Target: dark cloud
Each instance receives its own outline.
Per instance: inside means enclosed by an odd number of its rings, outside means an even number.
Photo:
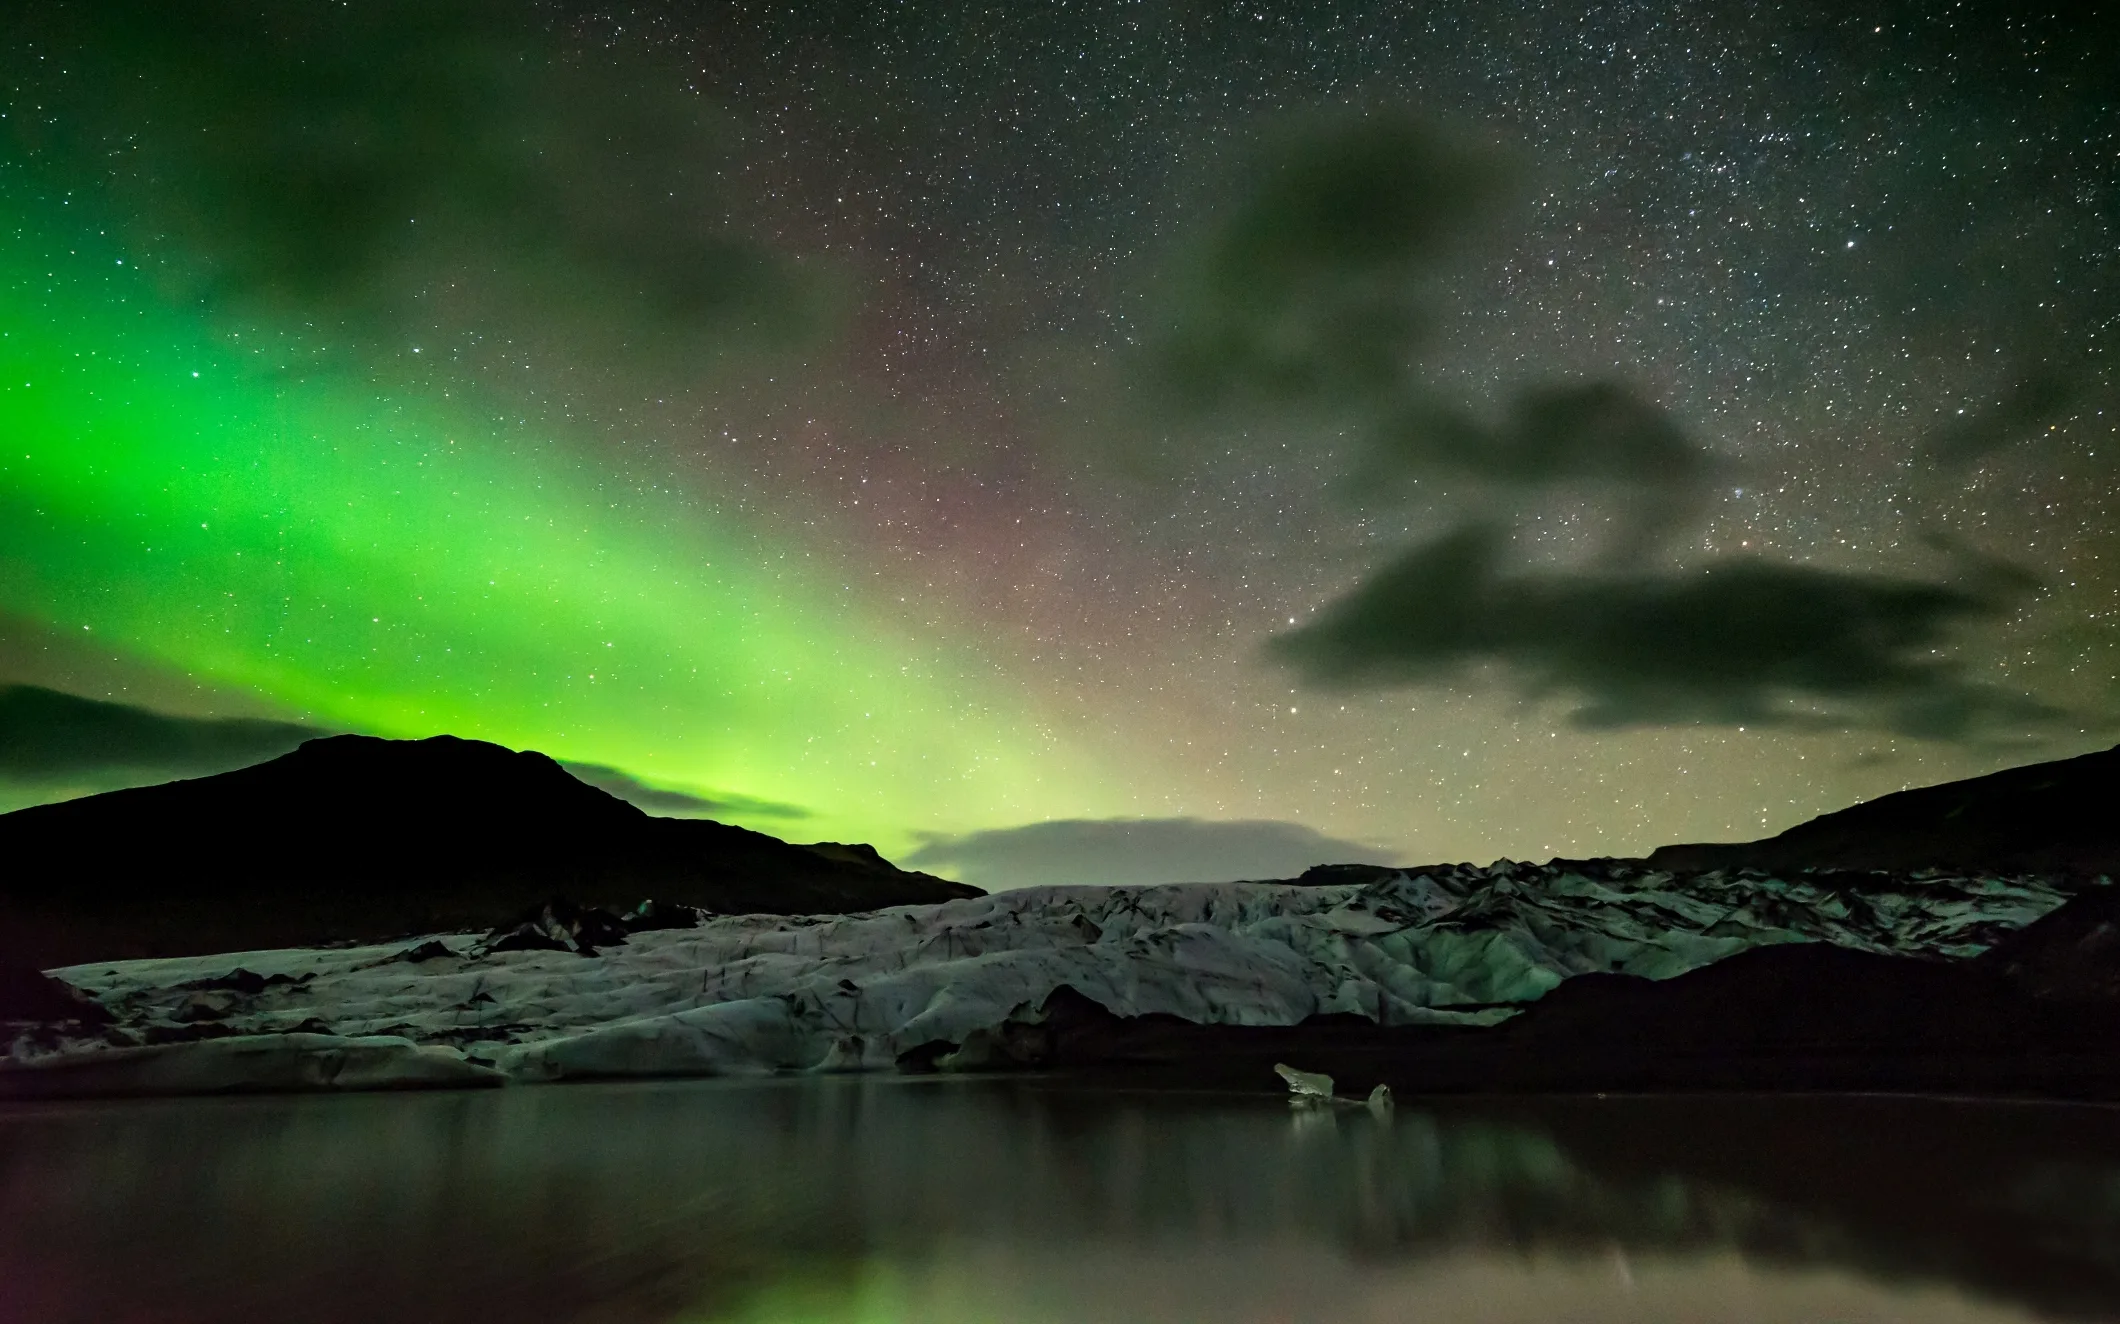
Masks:
[[[1512,500],[1547,489],[1570,488],[1611,502],[1618,532],[1607,552],[1614,560],[1629,561],[1647,552],[1700,510],[1702,498],[1722,467],[1696,445],[1664,410],[1613,381],[1589,381],[1544,385],[1515,396],[1498,422],[1488,423],[1466,411],[1410,391],[1375,424],[1371,453],[1357,471],[1358,489],[1367,501],[1393,498],[1408,479],[1465,479]]]
[[[1505,564],[1505,538],[1494,528],[1474,525],[1410,550],[1326,609],[1313,623],[1272,640],[1269,651],[1317,685],[1342,688],[1469,681],[1481,668],[1493,668],[1525,695],[1568,702],[1582,725],[1798,725],[1869,728],[1923,739],[1970,740],[2076,725],[2068,714],[1965,678],[1961,665],[1938,653],[1954,626],[1997,619],[2012,609],[2026,579],[2001,563],[1974,562],[1950,584],[1864,575],[1749,559],[1724,559],[1677,574],[1525,570]]]
[[[127,704],[100,701],[33,685],[0,686],[0,779],[29,783],[100,784],[196,776],[249,765],[283,754],[325,731],[300,724],[245,718],[199,718],[175,716]]]
[[[1459,143],[1403,113],[1378,111],[1355,116],[1305,121],[1275,136],[1250,176],[1250,186],[1197,243],[1172,280],[1167,329],[1157,348],[1158,376],[1186,404],[1209,409],[1243,401],[1338,408],[1357,398],[1395,391],[1431,327],[1426,297],[1437,268],[1476,217],[1502,192],[1508,175],[1493,152]]]
[[[648,785],[623,770],[608,765],[562,761],[561,766],[578,779],[625,800],[650,813],[682,817],[728,817],[798,820],[812,816],[809,810],[790,804],[732,794],[720,794],[710,797]]]
[[[1222,821],[1176,818],[1124,820],[1059,820],[930,840],[904,859],[908,867],[942,870],[988,891],[1047,884],[1141,884],[1186,881],[1224,881],[1294,877],[1312,865],[1327,863],[1391,863],[1398,853],[1372,844],[1334,838],[1298,824],[1275,821]]]
[[[1290,407],[1367,439],[1352,482],[1368,503],[1445,489],[1455,531],[1399,554],[1303,628],[1272,640],[1268,651],[1312,683],[1343,688],[1435,684],[1470,686],[1498,679],[1528,696],[1566,702],[1580,725],[1798,725],[1865,728],[1927,739],[1977,742],[2077,726],[2082,718],[1974,680],[1946,651],[1957,629],[2003,619],[2031,586],[2016,567],[1946,545],[1956,570],[1936,583],[1729,557],[1674,570],[1652,556],[1698,514],[1724,467],[1663,410],[1614,381],[1532,384],[1487,417],[1442,399],[1415,372],[1430,326],[1427,283],[1470,220],[1499,196],[1508,174],[1491,159],[1401,115],[1374,114],[1313,124],[1282,141],[1179,280],[1163,367],[1201,417],[1264,406]],[[1610,534],[1586,566],[1536,570],[1506,564],[1507,529],[1556,497],[1604,504]],[[2066,382],[2027,380],[2003,404],[1937,439],[1932,457],[1962,464],[2044,423],[2069,402]]]
[[[226,0],[169,5],[147,0],[100,0],[93,4],[32,3],[12,30],[6,64],[17,150],[60,183],[98,185],[170,274],[204,297],[245,312],[277,310],[338,319],[321,334],[430,339],[439,330],[490,330],[538,341],[547,324],[639,354],[692,345],[700,335],[790,330],[810,301],[789,266],[730,230],[714,173],[724,157],[722,127],[677,71],[607,48],[585,56],[540,30],[537,9],[484,0],[436,5],[407,0],[288,5]]]
[[[1434,282],[1467,256],[1469,231],[1509,192],[1515,172],[1498,153],[1403,113],[1378,110],[1359,115],[1309,119],[1276,136],[1219,222],[1208,226],[1165,287],[1168,333],[1151,354],[1157,375],[1192,419],[1258,421],[1260,409],[1321,423],[1358,439],[1352,487],[1364,503],[1403,499],[1415,482],[1469,485],[1507,505],[1556,488],[1593,489],[1618,517],[1612,555],[1623,560],[1638,556],[1695,513],[1720,467],[1662,409],[1615,381],[1575,381],[1532,386],[1487,416],[1440,397],[1416,371],[1431,329]]]
[[[1505,485],[1538,486],[1571,481],[1618,482],[1665,490],[1696,487],[1707,477],[1708,460],[1667,414],[1613,382],[1586,382],[1540,387],[1515,398],[1501,424],[1487,427],[1466,413],[1434,405],[1408,405],[1395,412],[1380,431],[1379,445],[1391,462],[1407,469],[1453,472]]]
[[[2081,397],[2081,383],[2060,373],[2039,373],[2016,381],[1995,406],[1975,411],[1938,431],[1927,443],[1927,457],[1945,468],[1960,468],[1977,462],[1991,453],[2030,438],[2061,417]]]

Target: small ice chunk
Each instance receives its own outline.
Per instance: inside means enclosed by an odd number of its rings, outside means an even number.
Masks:
[[[1284,1063],[1277,1063],[1273,1069],[1288,1085],[1292,1095],[1302,1098],[1330,1099],[1333,1095],[1334,1081],[1329,1075],[1302,1071]]]

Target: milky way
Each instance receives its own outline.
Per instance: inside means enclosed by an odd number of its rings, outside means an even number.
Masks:
[[[277,82],[212,65],[204,94],[180,41],[142,53],[58,8],[10,71],[0,354],[0,594],[14,675],[90,694],[411,736],[445,729],[620,768],[658,784],[767,802],[758,827],[876,838],[885,848],[1050,819],[1289,820],[1383,855],[1477,859],[1636,851],[1667,840],[1759,835],[1863,794],[2107,744],[2115,662],[2110,339],[2120,321],[2112,223],[2120,123],[2093,34],[2035,12],[1669,7],[1136,5],[715,7],[543,13],[506,33],[286,26],[259,58],[310,71]],[[1471,497],[1446,486],[1380,504],[1335,421],[1241,414],[1174,425],[1141,402],[1136,367],[1166,321],[1170,291],[1274,134],[1304,115],[1354,107],[1442,124],[1506,180],[1435,271],[1418,371],[1436,397],[1484,418],[1552,382],[1612,381],[1667,411],[1716,476],[1661,556],[1680,569],[1722,555],[1926,580],[1968,557],[2007,559],[2041,586],[1950,636],[1969,678],[2067,719],[1937,741],[1895,730],[1754,726],[1678,709],[1604,728],[1486,668],[1394,687],[1311,690],[1268,641],[1311,624],[1380,563],[1456,525]],[[268,130],[298,114],[362,127],[360,187],[293,208],[274,168],[345,142]],[[1579,559],[1613,518],[1610,505],[1566,487],[1518,511],[1515,542],[1531,562]],[[420,95],[364,83],[328,42],[397,70]],[[665,130],[678,103],[699,112],[698,133]],[[2014,419],[1989,442],[1965,420]]]

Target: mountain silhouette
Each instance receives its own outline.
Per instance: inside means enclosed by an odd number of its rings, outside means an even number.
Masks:
[[[1648,856],[1651,866],[1678,871],[1749,867],[1772,871],[1815,869],[1899,871],[1932,868],[1962,872],[2120,874],[2120,746],[2109,750],[1886,795],[1816,818],[1759,842],[1668,845]]]
[[[406,742],[345,734],[311,740],[281,757],[232,772],[103,794],[0,814],[0,960],[38,968],[88,961],[358,941],[490,927],[556,896],[619,908],[650,898],[725,913],[828,913],[975,896],[979,889],[892,866],[869,848],[823,843],[817,850],[711,820],[658,818],[573,777],[543,754],[448,736]]]

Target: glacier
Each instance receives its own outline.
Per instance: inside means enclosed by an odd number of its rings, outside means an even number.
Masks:
[[[1123,1017],[1161,1012],[1204,1024],[1285,1026],[1325,1013],[1351,1013],[1385,1025],[1498,1023],[1574,974],[1606,971],[1664,979],[1764,943],[1814,942],[1933,958],[1967,957],[2058,906],[2085,884],[2065,878],[1855,874],[1669,873],[1626,861],[1503,863],[1364,871],[1359,881],[1036,887],[941,903],[831,916],[716,915],[693,927],[652,929],[596,951],[490,950],[483,934],[428,935],[380,945],[263,951],[71,966],[50,972],[108,1009],[116,1025],[91,1036],[20,1032],[0,1069],[0,1094],[81,1081],[111,1092],[232,1088],[347,1088],[765,1072],[895,1070],[911,1055],[974,1066],[976,1041],[1067,986]]]

